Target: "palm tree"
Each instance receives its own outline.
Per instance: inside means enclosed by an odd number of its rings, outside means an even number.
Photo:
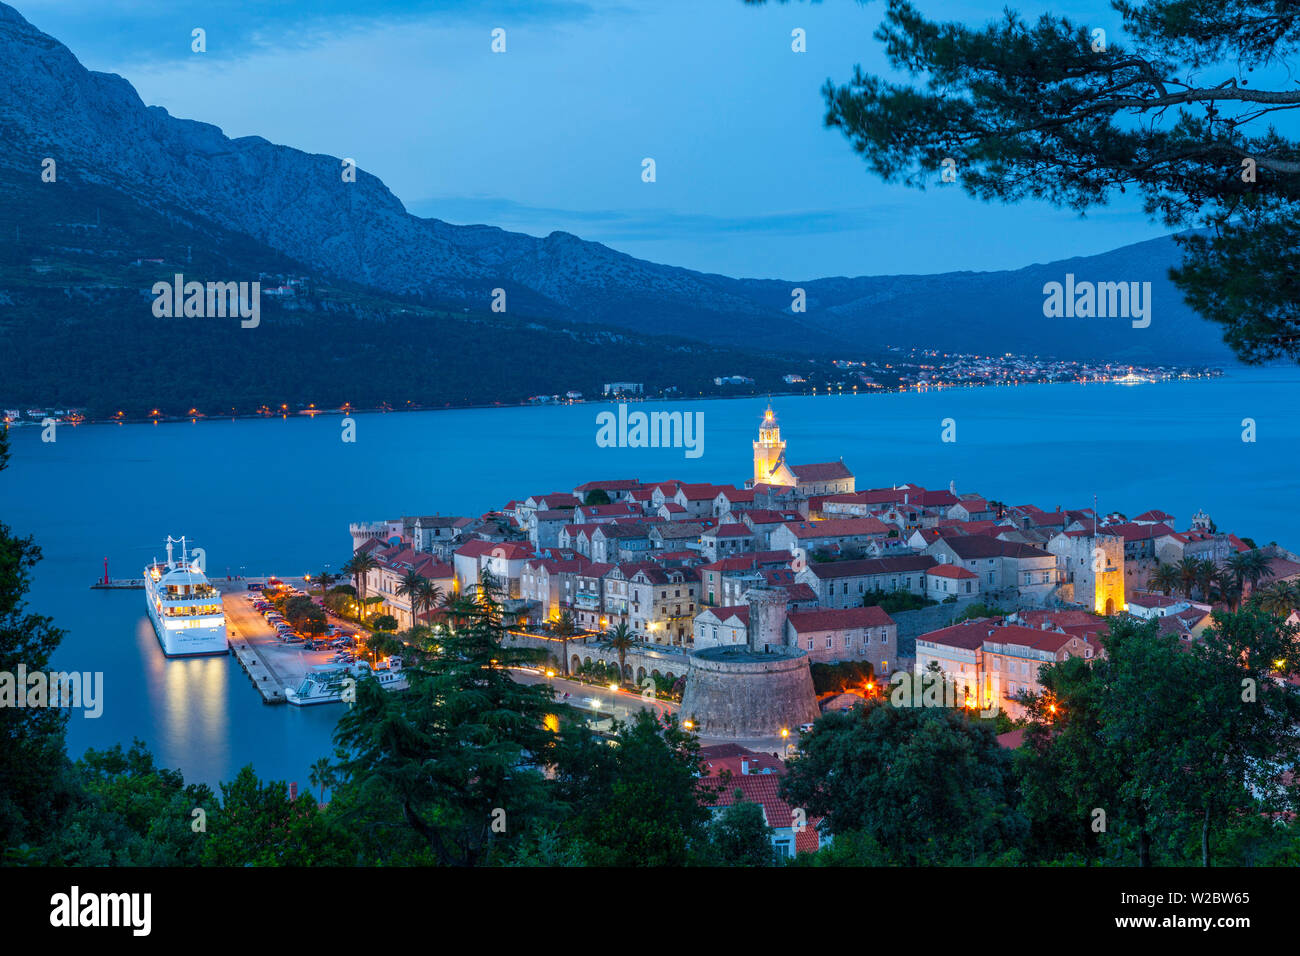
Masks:
[[[312,785],[320,787],[320,798],[318,802],[324,804],[324,791],[327,786],[333,787],[335,780],[333,768],[328,757],[320,757],[310,765],[309,774],[309,780]]]
[[[406,572],[394,591],[398,596],[407,598],[410,608],[412,627],[416,623],[419,611],[419,597],[427,579],[412,569]]]
[[[339,576],[333,574],[327,571],[323,571],[316,576],[315,580],[319,585],[321,589],[322,600],[331,585],[340,580]]]
[[[607,641],[611,648],[617,652],[619,660],[620,679],[625,672],[627,651],[634,649],[637,642],[636,636],[625,622],[621,621],[607,633]]]
[[[555,621],[555,633],[560,639],[560,643],[563,647],[564,661],[564,676],[569,676],[569,640],[579,628],[573,621],[573,615],[564,610]]]
[[[1226,559],[1225,566],[1234,575],[1238,592],[1246,593],[1244,585],[1248,583],[1252,592],[1261,579],[1273,575],[1269,557],[1257,548],[1246,551],[1234,553]]]
[[[357,591],[359,606],[359,618],[364,621],[365,611],[366,582],[369,572],[379,567],[378,562],[370,552],[359,551],[354,553],[353,558],[340,569],[346,574],[352,577]]]
[[[1190,598],[1197,581],[1200,562],[1194,557],[1183,557],[1177,566],[1180,579],[1180,585],[1184,596]]]
[[[1147,586],[1160,591],[1167,597],[1179,586],[1182,579],[1179,568],[1171,564],[1161,562],[1158,565],[1148,578]]]
[[[1253,597],[1258,603],[1261,609],[1269,613],[1282,617],[1288,616],[1292,611],[1300,607],[1300,587],[1295,582],[1285,581],[1279,581],[1271,584],[1255,593]]]
[[[1211,601],[1219,572],[1216,563],[1208,558],[1196,562],[1195,581],[1203,599],[1207,602]]]
[[[415,607],[417,611],[417,616],[434,610],[439,604],[444,596],[442,590],[430,578],[423,578],[415,598]]]
[[[1215,585],[1223,599],[1229,605],[1229,609],[1235,611],[1239,604],[1242,594],[1239,581],[1235,574],[1227,568],[1219,568],[1216,573]]]

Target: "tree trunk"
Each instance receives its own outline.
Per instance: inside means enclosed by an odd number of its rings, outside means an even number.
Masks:
[[[1202,828],[1202,867],[1210,867],[1209,856],[1209,850],[1210,806],[1207,804],[1204,810],[1204,814]]]
[[[1139,831],[1139,867],[1147,868],[1151,866],[1150,852],[1151,838],[1146,828],[1147,815],[1144,807],[1140,808],[1137,815]]]

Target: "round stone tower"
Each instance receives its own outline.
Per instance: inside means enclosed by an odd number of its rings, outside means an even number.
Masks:
[[[814,721],[820,713],[805,651],[786,645],[784,636],[789,596],[784,589],[757,585],[744,594],[749,610],[746,645],[715,646],[692,653],[680,713],[702,736],[741,739],[777,737],[786,729],[795,739],[800,725]]]

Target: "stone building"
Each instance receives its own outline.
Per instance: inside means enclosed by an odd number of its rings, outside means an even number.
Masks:
[[[805,651],[785,644],[788,596],[782,588],[754,587],[745,595],[749,610],[746,644],[739,646],[715,646],[692,652],[680,713],[685,720],[690,720],[701,735],[734,739],[780,738],[784,734],[797,739],[799,727],[814,721],[820,713]]]

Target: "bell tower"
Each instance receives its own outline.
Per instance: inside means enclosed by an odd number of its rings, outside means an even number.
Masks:
[[[754,483],[772,483],[778,470],[784,462],[785,443],[780,436],[780,429],[774,412],[769,402],[760,426],[758,440],[753,442],[754,456]]]

